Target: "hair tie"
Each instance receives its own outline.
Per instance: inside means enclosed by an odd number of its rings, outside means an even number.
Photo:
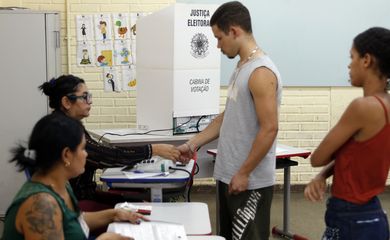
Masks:
[[[54,86],[56,82],[56,79],[54,78],[50,80],[49,83],[51,86]]]
[[[29,149],[25,149],[24,153],[24,157],[25,157],[32,160],[36,160],[36,151],[34,150]]]

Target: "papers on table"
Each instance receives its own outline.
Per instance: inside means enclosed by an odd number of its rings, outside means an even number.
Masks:
[[[140,178],[141,179],[153,177],[160,176],[164,176],[169,175],[169,172],[149,173],[138,173],[131,171],[123,171],[123,172],[129,180],[130,179],[136,179]]]
[[[169,174],[169,172],[163,172],[147,173],[143,173],[135,172],[131,170],[122,170],[127,168],[126,167],[119,167],[115,168],[107,168],[104,173],[104,176],[109,177],[122,176],[126,176],[127,179],[142,179],[160,176],[168,176]]]
[[[113,232],[118,233],[125,236],[131,237],[137,240],[187,240],[184,225],[168,222],[156,220],[152,220],[149,222],[143,221],[139,224],[132,224],[125,222],[116,222],[110,224],[107,230],[109,232]],[[118,209],[118,208],[137,212],[142,213],[150,214],[152,210],[152,205],[136,205],[126,202],[115,204],[115,208]]]
[[[186,235],[185,230],[183,225],[173,223],[158,221],[151,221],[149,222],[141,222],[139,225],[126,223],[114,223],[110,224],[107,230],[109,232],[113,232],[118,233],[124,236],[131,237],[137,240],[188,240]]]
[[[283,153],[288,151],[290,150],[281,146],[276,146],[276,154],[277,154]]]
[[[283,146],[277,145],[276,148],[276,154],[280,154],[291,151],[292,150],[288,148]],[[209,148],[208,153],[215,155],[217,155],[218,151],[217,149],[210,149]]]

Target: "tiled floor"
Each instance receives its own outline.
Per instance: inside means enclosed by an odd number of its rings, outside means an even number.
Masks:
[[[290,214],[289,229],[291,233],[297,234],[311,240],[320,239],[324,230],[324,220],[323,220],[325,209],[325,202],[317,203],[312,203],[305,199],[302,192],[295,193],[291,193],[290,208]],[[208,189],[204,188],[198,189],[194,188],[191,194],[191,201],[196,202],[204,202],[208,204],[209,208],[211,225],[212,223],[213,234],[215,234],[216,225],[215,224],[215,192],[213,188]],[[283,223],[283,193],[276,192],[273,199],[271,217],[271,227],[276,226],[282,229]],[[390,212],[390,192],[386,192],[380,196],[383,208],[388,212]],[[278,238],[272,237],[269,239],[280,239]]]

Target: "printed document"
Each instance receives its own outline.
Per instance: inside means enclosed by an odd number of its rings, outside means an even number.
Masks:
[[[153,221],[147,222],[142,221],[139,225],[135,224],[125,223],[114,223],[110,224],[107,230],[109,232],[113,232],[129,237],[131,237],[137,240],[188,240],[185,232],[184,225],[173,223],[159,221],[155,221],[151,220]]]

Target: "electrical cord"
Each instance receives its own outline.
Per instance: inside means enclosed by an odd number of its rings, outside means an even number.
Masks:
[[[192,176],[191,172],[188,171],[188,170],[180,168],[170,167],[169,168],[169,169],[174,170],[183,171],[187,173],[188,173],[190,178],[192,177],[191,174]]]
[[[169,169],[174,170],[183,171],[189,174],[189,180],[188,180],[190,184],[188,184],[188,188],[187,197],[188,202],[190,202],[190,193],[192,185],[193,179],[193,177],[191,173],[187,170],[179,168],[169,167]]]
[[[154,135],[149,133],[154,132],[167,131],[171,130],[173,131],[188,123],[192,120],[193,117],[190,117],[190,119],[188,121],[181,124],[173,128],[165,129],[160,129],[150,130],[146,132],[140,133],[133,133],[121,134],[106,132],[99,138],[97,142],[100,143],[101,143],[102,138],[106,135],[118,136],[122,136],[139,135]],[[159,136],[158,134],[157,136]]]
[[[199,172],[200,168],[198,164],[199,163],[195,163],[196,169],[195,167],[194,175],[197,175]]]
[[[202,119],[206,117],[206,115],[202,115],[198,120],[196,124],[196,128],[198,133],[200,132],[199,128],[200,122]]]

